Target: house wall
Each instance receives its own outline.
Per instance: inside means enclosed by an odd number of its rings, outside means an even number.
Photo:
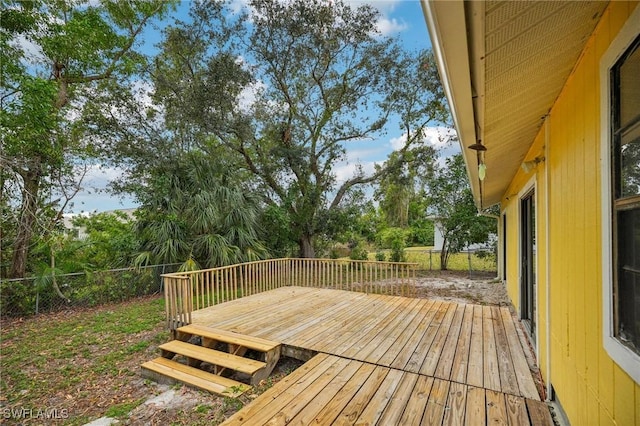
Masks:
[[[601,209],[600,124],[600,59],[639,2],[614,1],[610,3],[548,116],[541,124],[540,131],[525,160],[530,160],[541,154],[547,159],[528,175],[520,169],[502,200],[502,210],[506,213],[508,227],[505,239],[508,251],[506,285],[515,306],[519,310],[519,201],[527,186],[533,184],[536,190],[537,278],[537,307],[538,337],[534,343],[543,379],[552,384],[563,408],[573,425],[640,425],[640,386],[610,358],[603,346],[603,322]],[[547,336],[547,305],[551,332]]]
[[[546,293],[547,273],[547,266],[545,261],[547,254],[546,216],[545,215],[547,203],[545,173],[546,162],[538,164],[537,168],[528,173],[520,169],[502,200],[502,211],[507,217],[507,233],[505,237],[507,246],[507,264],[505,282],[508,292],[517,312],[520,312],[520,276],[521,272],[520,255],[520,201],[532,188],[535,192],[536,218],[536,311],[537,334],[536,341],[532,342],[541,371],[547,371],[547,359],[541,349],[546,349],[545,343],[547,339],[547,297]],[[524,161],[529,161],[536,157],[545,155],[545,124],[541,121],[541,129]]]

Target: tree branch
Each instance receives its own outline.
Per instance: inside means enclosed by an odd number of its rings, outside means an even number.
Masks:
[[[86,76],[64,77],[65,81],[68,83],[85,83],[98,80],[102,80],[110,78],[121,58],[128,52],[130,51],[137,36],[141,33],[149,19],[150,19],[164,6],[160,2],[157,7],[143,18],[135,29],[129,35],[127,43],[116,53],[103,73]]]

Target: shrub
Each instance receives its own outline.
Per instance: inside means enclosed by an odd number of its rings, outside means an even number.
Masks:
[[[350,255],[350,259],[355,260],[367,260],[368,258],[368,251],[364,245],[364,241],[358,241],[351,250]]]
[[[385,246],[391,249],[389,260],[393,262],[403,262],[407,260],[404,252],[408,235],[407,231],[400,228],[388,228],[382,232],[382,241]]]

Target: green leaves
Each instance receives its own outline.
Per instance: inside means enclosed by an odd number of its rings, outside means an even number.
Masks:
[[[85,109],[112,111],[118,104],[108,90],[120,91],[123,80],[137,70],[143,62],[143,56],[134,52],[134,45],[149,20],[172,7],[173,2],[162,1],[130,2],[106,0],[95,6],[92,2],[69,2],[65,1],[35,2],[9,1],[3,4],[0,32],[0,55],[3,109],[0,113],[0,130],[5,137],[2,141],[3,165],[9,171],[7,180],[2,182],[3,200],[6,188],[14,188],[13,193],[19,195],[19,220],[13,241],[2,246],[14,248],[10,276],[22,277],[27,269],[27,259],[34,234],[48,235],[62,214],[44,214],[45,210],[64,209],[81,186],[82,166],[100,151],[93,145],[102,129],[88,125],[83,110],[90,98],[95,104]],[[46,202],[54,195],[62,194],[60,206]],[[110,79],[120,84],[100,84]]]
[[[54,82],[37,77],[26,75],[19,80],[21,94],[19,98],[5,105],[0,113],[0,124],[4,135],[3,144],[4,154],[17,160],[15,164],[18,169],[24,167],[19,159],[27,160],[37,156],[44,164],[55,167],[60,165],[62,158],[60,147],[55,144],[54,132],[58,126],[60,118],[59,112],[55,107],[55,101],[57,93],[57,86]]]
[[[496,233],[496,221],[478,214],[467,178],[464,160],[460,153],[447,159],[445,167],[437,170],[429,184],[429,201],[430,213],[438,218],[444,238],[442,269],[446,269],[446,262],[449,253],[459,252],[467,245],[486,242],[490,233]]]
[[[77,217],[74,221],[75,226],[83,228],[86,235],[84,242],[85,246],[78,258],[84,258],[86,263],[94,270],[103,270],[126,267],[130,266],[133,258],[138,249],[138,245],[135,235],[131,218],[121,212],[95,214],[89,217]]]
[[[441,106],[429,106],[431,102],[444,103],[436,74],[424,72],[420,65],[428,56],[404,53],[395,40],[382,37],[376,33],[377,10],[370,6],[353,7],[340,1],[302,0],[283,2],[272,0],[255,0],[250,3],[252,10],[251,20],[224,11],[220,13],[218,3],[193,3],[193,23],[181,23],[167,30],[162,53],[156,62],[156,99],[166,107],[167,126],[178,136],[191,136],[198,147],[200,138],[213,135],[228,150],[238,155],[268,203],[277,205],[284,211],[291,233],[287,238],[296,238],[304,255],[313,255],[309,242],[315,235],[332,233],[328,223],[320,219],[325,209],[337,211],[355,187],[376,181],[386,173],[386,168],[369,175],[360,169],[346,180],[338,182],[335,167],[345,156],[347,143],[380,137],[391,117],[400,119],[403,129],[408,129],[407,145],[419,146],[423,128],[431,121],[444,118]],[[387,163],[389,167],[398,167],[416,157],[405,149],[396,161]]]
[[[163,167],[149,167],[146,171],[152,176],[141,189],[147,194],[138,213],[138,234],[140,238],[142,253],[135,262],[171,263],[186,262],[183,267],[191,267],[189,261],[205,267],[212,267],[262,258],[266,257],[266,250],[257,237],[258,203],[254,196],[248,194],[239,186],[231,182],[224,182],[225,171],[215,159],[207,158],[202,152],[186,152],[166,160],[172,163]]]

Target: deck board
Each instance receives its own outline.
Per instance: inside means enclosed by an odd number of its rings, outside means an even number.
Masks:
[[[227,424],[411,424],[487,424],[492,421],[513,424],[527,424],[532,421],[545,423],[545,404],[540,401],[512,316],[508,309],[435,300],[364,294],[339,290],[285,287],[197,311],[192,314],[193,323],[236,332],[279,342],[283,345],[319,353],[325,358],[319,361],[314,356],[302,375],[296,371],[258,398],[230,419]]]
[[[435,379],[425,410],[422,416],[421,424],[433,425],[433,424],[442,424],[445,411],[449,388],[451,383],[440,379]]]
[[[491,313],[491,307],[487,306],[483,306],[483,360],[484,364],[483,368],[484,374],[484,387],[492,390],[499,391],[501,390],[500,381],[500,373],[498,367],[498,360],[496,346],[496,339],[494,331],[494,320]]]
[[[360,416],[362,412],[386,379],[390,369],[376,366],[374,370],[367,380],[363,383],[356,393],[353,395],[348,403],[338,415],[338,416],[333,422],[333,424],[340,425],[353,425]]]
[[[429,349],[444,318],[448,309],[452,305],[444,302],[437,307],[435,314],[424,333],[418,345],[414,350],[409,360],[403,369],[413,372],[418,372],[423,364],[425,357],[429,352]]]
[[[390,365],[392,367],[404,370],[414,353],[419,350],[418,348],[422,342],[424,334],[425,334],[439,309],[442,303],[441,300],[424,305],[428,307],[428,312],[422,321],[418,324],[417,324],[414,332],[405,345],[402,352],[398,355]]]
[[[450,371],[450,379],[455,382],[466,383],[470,351],[472,324],[474,310],[473,305],[468,304],[464,306],[464,316],[456,346],[454,359]]]
[[[321,354],[309,361],[313,366],[296,375],[295,379],[279,382],[249,405],[229,418],[223,425],[317,424],[322,425],[394,425],[398,424],[461,425],[511,424],[516,425],[553,425],[548,410],[543,402],[409,372],[329,355]],[[316,357],[323,357],[319,362]]]
[[[457,308],[456,304],[450,303],[442,322],[435,333],[432,344],[427,352],[419,372],[429,376],[433,376],[444,349],[444,345],[450,330]]]
[[[465,310],[465,305],[460,304],[456,308],[455,315],[442,351],[437,363],[437,367],[433,375],[438,378],[447,379],[450,377],[459,338]]]

